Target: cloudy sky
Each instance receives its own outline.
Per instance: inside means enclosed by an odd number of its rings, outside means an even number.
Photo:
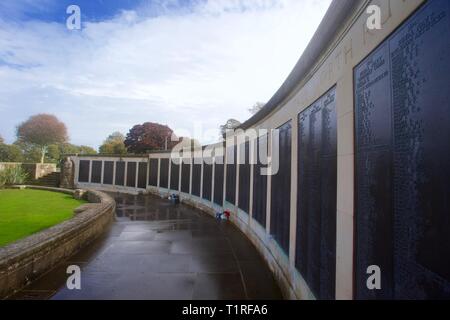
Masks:
[[[117,130],[125,133],[135,124],[149,121],[167,124],[179,135],[195,135],[206,143],[218,138],[218,126],[231,117],[244,122],[250,115],[248,108],[258,101],[267,102],[285,79],[305,48],[332,0],[140,0],[0,0],[0,134],[10,143],[14,142],[16,125],[36,113],[53,113],[67,124],[71,143],[88,145],[97,148],[108,134]],[[82,30],[68,30],[66,26],[66,7],[76,3],[81,9]]]

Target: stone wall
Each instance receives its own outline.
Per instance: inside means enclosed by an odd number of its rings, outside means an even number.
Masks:
[[[13,167],[20,166],[28,173],[29,177],[29,179],[34,180],[38,179],[57,170],[56,165],[57,164],[49,163],[22,163],[4,162],[0,162],[0,170],[2,170],[9,167]]]
[[[21,165],[21,163],[11,162],[0,162],[0,171],[8,168],[15,167],[19,165]]]
[[[96,204],[92,206],[88,206],[86,210],[76,215],[71,219],[11,244],[0,248],[0,299],[8,297],[65,259],[69,257],[91,242],[100,235],[112,220],[115,212],[115,201],[107,195],[99,191],[87,190],[87,197],[88,201]],[[74,194],[74,190],[44,187],[27,186],[31,188]]]

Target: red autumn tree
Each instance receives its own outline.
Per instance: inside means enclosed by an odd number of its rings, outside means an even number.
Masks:
[[[66,125],[57,119],[54,115],[46,114],[39,114],[31,117],[17,127],[17,135],[18,141],[37,146],[41,151],[41,163],[43,163],[49,145],[67,142],[68,138]]]
[[[160,150],[171,149],[179,142],[171,140],[173,132],[168,126],[150,122],[146,122],[144,123],[133,126],[128,133],[124,142],[127,148],[128,152],[135,153],[144,153],[150,151]]]

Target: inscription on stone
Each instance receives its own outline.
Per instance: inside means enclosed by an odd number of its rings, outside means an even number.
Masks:
[[[237,146],[235,145],[233,146],[227,146],[226,150],[227,154],[226,162],[227,161],[226,167],[227,169],[226,176],[226,193],[225,197],[227,202],[235,204],[236,184],[236,176],[237,154]]]
[[[170,183],[170,189],[176,191],[178,191],[179,187],[179,182],[180,166],[179,162],[175,163],[172,158],[171,164]]]
[[[112,185],[113,183],[114,162],[115,161],[104,161],[103,183],[103,184],[107,184]]]
[[[91,181],[91,183],[101,183],[102,167],[102,161],[92,161]]]
[[[223,204],[223,196],[224,174],[224,161],[223,157],[217,157],[215,158],[214,171],[214,201],[217,205],[222,206]]]
[[[192,175],[192,192],[191,190],[192,195],[198,196],[199,197],[200,196],[201,186],[201,170],[202,168],[201,159],[194,159],[193,165],[192,166],[193,170]]]
[[[80,160],[79,165],[79,172],[78,181],[81,182],[89,182],[89,172],[90,160]]]
[[[238,146],[240,147],[239,166],[239,189],[238,206],[243,212],[248,213],[249,211],[250,181],[250,166],[251,168],[249,154],[250,142],[248,141]]]
[[[136,187],[136,174],[137,166],[136,162],[127,162],[127,172],[126,185],[129,187]]]
[[[144,189],[146,188],[147,180],[147,162],[139,162],[138,165],[138,180],[137,184],[138,188]]]
[[[181,192],[188,193],[189,193],[190,189],[190,176],[191,164],[186,162],[188,161],[186,160],[185,159],[182,163],[181,167],[182,173],[181,188]],[[190,163],[190,158],[189,161]]]
[[[290,212],[291,174],[291,162],[292,140],[292,125],[290,121],[279,127],[279,168],[278,173],[272,176],[271,195],[271,218],[270,231],[274,238],[285,253],[289,253],[290,233]]]
[[[211,163],[211,159],[207,159],[203,166],[203,175],[202,198],[206,200],[211,201],[212,189],[212,169],[213,167]]]
[[[336,234],[336,195],[337,173],[337,132],[335,87],[333,88],[299,115],[298,146],[298,186],[296,265],[317,298],[322,299],[335,299]]]
[[[355,69],[356,153],[356,298],[394,298],[405,299],[450,298],[450,204],[450,103],[449,87],[450,81],[450,43],[449,2],[444,0],[434,0],[428,2]],[[382,272],[381,290],[369,291],[365,285],[365,268],[371,264],[380,265]],[[376,80],[379,75],[387,73],[385,77]],[[379,71],[374,73],[376,65]]]
[[[122,186],[124,185],[125,169],[125,162],[123,161],[117,161],[116,164],[116,170],[115,181],[115,185],[119,185]]]
[[[168,189],[166,188],[170,187],[168,185],[169,163],[169,159],[165,158],[160,160],[160,175],[159,179],[160,179],[159,183],[159,187]]]
[[[157,186],[158,184],[158,159],[150,159],[149,176],[149,185],[153,186]]]
[[[267,175],[262,175],[260,170],[264,167],[262,158],[260,157],[260,153],[267,155],[268,134],[258,137],[256,143],[254,147],[255,152],[255,156],[257,160],[253,168],[253,196],[252,217],[257,221],[264,227],[266,226],[267,196]]]

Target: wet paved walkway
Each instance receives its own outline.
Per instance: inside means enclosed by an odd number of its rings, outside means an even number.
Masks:
[[[13,297],[21,299],[207,299],[280,299],[281,295],[270,271],[254,247],[239,230],[226,221],[219,221],[199,211],[184,205],[173,205],[169,202],[150,195],[138,196],[113,194],[117,203],[116,220],[102,237],[86,248],[46,274]],[[66,288],[67,266],[75,264],[81,267],[81,290],[70,290]]]

